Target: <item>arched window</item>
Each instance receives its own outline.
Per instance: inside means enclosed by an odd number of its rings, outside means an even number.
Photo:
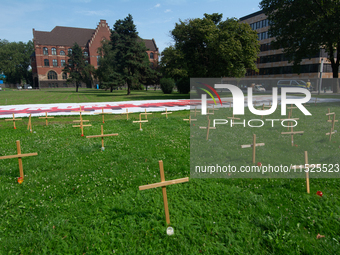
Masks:
[[[52,55],[56,55],[57,51],[56,52],[56,48],[53,48],[51,49]]]
[[[49,60],[48,59],[44,59],[44,66],[49,66]]]
[[[150,59],[154,59],[154,55],[151,51],[150,55]]]
[[[56,67],[58,63],[57,64],[57,59],[53,59],[52,62],[54,67]]]
[[[48,55],[48,49],[49,48],[45,47],[43,49],[43,55]]]
[[[69,48],[68,50],[68,54],[72,54],[72,48]]]
[[[48,73],[48,77],[49,81],[51,79],[57,80],[57,73],[54,71],[49,71]]]
[[[67,73],[64,72],[62,75],[62,79],[66,80],[67,78]]]
[[[62,49],[60,52],[60,55],[64,56],[65,54],[65,53]]]

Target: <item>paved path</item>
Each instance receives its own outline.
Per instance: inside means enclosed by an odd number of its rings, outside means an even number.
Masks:
[[[130,112],[144,112],[146,108],[147,112],[164,112],[166,107],[168,111],[190,110],[190,99],[185,100],[155,100],[133,101],[112,102],[96,103],[71,103],[49,104],[12,105],[4,106],[0,106],[0,118],[10,118],[14,112],[16,117],[28,117],[30,113],[33,116],[44,116],[47,111],[49,116],[68,115],[78,115],[79,113],[71,111],[79,111],[80,105],[83,109],[89,112],[83,114],[93,114],[97,112],[101,112],[103,107],[104,112],[118,114],[126,112],[126,108]],[[271,95],[260,95],[258,96],[254,96],[254,100],[258,104],[270,104],[272,97]],[[330,102],[340,102],[340,99],[318,98],[317,103]],[[230,98],[223,98],[222,102],[231,101],[233,100]],[[312,98],[309,103],[314,103],[316,98]],[[213,100],[208,100],[208,103],[213,103]],[[246,96],[245,98],[245,106],[247,106]],[[292,96],[288,96],[288,98],[295,98]],[[278,100],[280,100],[280,96],[278,96]],[[197,103],[201,103],[199,99]],[[191,105],[195,105],[192,101]],[[220,105],[215,106],[220,108]]]

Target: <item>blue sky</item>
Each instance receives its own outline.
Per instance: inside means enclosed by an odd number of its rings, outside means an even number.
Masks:
[[[32,29],[40,31],[50,31],[56,26],[63,26],[87,28],[91,28],[95,29],[101,18],[105,19],[110,27],[119,19],[123,19],[129,14],[131,14],[140,36],[145,39],[150,39],[154,38],[158,47],[160,52],[173,43],[169,33],[175,26],[176,22],[190,18],[202,18],[204,13],[223,13],[223,19],[234,17],[239,18],[260,10],[258,0],[158,0],[91,0],[31,0],[27,1],[19,0],[0,0],[0,39],[11,41],[21,41],[26,42],[33,39]]]

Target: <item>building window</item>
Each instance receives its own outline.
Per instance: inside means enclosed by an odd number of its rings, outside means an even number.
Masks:
[[[52,55],[57,55],[56,52],[57,54],[56,48],[53,48],[51,49]]]
[[[65,59],[62,59],[61,61],[61,65],[62,67],[65,66]]]
[[[88,65],[89,61],[88,63],[88,60],[85,60],[85,64]]]
[[[60,55],[64,56],[65,54],[65,53],[62,49],[60,52]]]
[[[49,60],[48,59],[44,59],[44,66],[49,66]]]
[[[49,48],[45,47],[43,49],[43,55],[48,55],[48,49]]]
[[[97,64],[99,67],[100,63],[101,55],[100,57],[98,54],[97,59]]]
[[[53,62],[53,66],[55,67],[59,64],[57,64],[57,61],[58,60],[54,59],[51,61]]]
[[[151,51],[150,55],[150,59],[154,59],[154,55]]]
[[[66,80],[67,78],[67,73],[63,72],[62,77],[62,79]]]
[[[54,71],[49,71],[48,74],[48,79],[52,79],[57,80],[57,73]]]
[[[69,48],[68,50],[68,54],[72,54],[72,48]]]
[[[89,52],[85,51],[83,53],[85,57],[88,57],[88,53]]]

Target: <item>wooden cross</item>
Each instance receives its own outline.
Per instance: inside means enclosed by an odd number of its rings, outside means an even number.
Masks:
[[[101,114],[102,116],[102,122],[105,123],[104,120],[104,114],[113,114],[108,112],[106,113],[104,113],[104,110],[102,106],[102,112],[100,113],[93,113],[96,114]]]
[[[189,119],[182,119],[185,121],[189,121],[189,124],[191,124],[191,121],[197,121],[197,119],[191,119],[191,115],[189,115]]]
[[[168,112],[167,113],[167,108],[165,108],[166,113],[165,111],[165,113],[160,113],[163,115],[165,114],[166,116],[166,118],[168,118],[167,114],[172,114],[172,112]]]
[[[208,113],[209,115],[209,110],[213,109],[211,110],[213,110],[213,113],[211,114],[215,114],[214,113],[215,110],[220,110],[219,109],[215,109],[214,106],[213,104],[212,106],[213,108],[208,108]]]
[[[298,107],[293,107],[291,103],[291,107],[287,107],[287,109],[290,109],[291,116],[290,114],[291,118],[292,116],[292,110],[297,108]]]
[[[252,147],[253,148],[252,159],[253,163],[255,163],[255,148],[258,146],[263,146],[266,144],[264,143],[256,143],[256,134],[253,134],[253,144],[247,145],[241,145],[241,148],[248,148]]]
[[[288,119],[290,120],[299,120],[299,118],[291,118],[291,112],[289,112],[288,115]],[[293,127],[293,123],[289,122],[288,123],[287,129],[288,131],[291,126],[290,124],[292,124]],[[287,119],[280,119],[280,121],[282,121],[287,120]]]
[[[269,102],[269,105],[264,105],[265,108],[271,108],[272,106],[271,107],[271,102]]]
[[[307,169],[306,174],[306,183],[307,191],[308,195],[310,193],[309,176],[309,168],[312,167],[321,167],[321,164],[308,164],[308,155],[307,151],[304,152],[305,160],[305,165],[299,165],[291,166],[291,169],[298,169],[302,170],[303,169]]]
[[[315,101],[315,105],[316,107],[317,100],[318,98],[316,96]]]
[[[5,119],[5,121],[13,121],[14,129],[16,129],[15,122],[16,121],[23,120],[21,118],[15,119],[14,112],[13,115],[13,119]]]
[[[147,115],[151,115],[153,113],[147,113],[145,108],[145,113],[140,113],[140,115],[145,115],[146,120],[147,119]]]
[[[262,106],[260,109],[257,110],[262,110],[263,111],[265,107],[264,102]],[[261,117],[262,120],[263,116],[263,114]]]
[[[126,113],[120,113],[122,114],[126,114],[127,116],[127,121],[128,119],[128,114],[130,113],[134,113],[132,112],[128,112],[128,109],[126,109]]]
[[[196,114],[194,116],[196,117],[197,110],[197,106],[195,106],[195,110],[194,111],[190,111],[190,112],[194,112]]]
[[[141,115],[144,113],[140,113],[139,116],[139,121],[133,121],[133,123],[140,123],[140,131],[142,131],[142,128],[141,123],[146,122],[148,122],[148,120],[141,120]]]
[[[289,132],[281,132],[281,134],[290,134],[291,136],[291,145],[294,146],[294,135],[297,134],[302,134],[305,132],[303,131],[293,131],[293,122],[291,126],[291,131]]]
[[[17,155],[1,156],[0,159],[18,158],[19,168],[20,177],[23,179],[24,177],[22,161],[22,157],[35,156],[39,154],[37,153],[33,153],[21,154],[20,141],[18,140],[16,141],[17,151]]]
[[[49,117],[47,116],[47,112],[45,112],[45,117],[39,117],[39,119],[45,119],[46,121],[46,126],[48,126],[48,119],[51,118],[55,118],[53,117]]]
[[[329,135],[329,141],[331,141],[332,134],[335,134],[334,128],[336,120],[335,121],[335,116],[336,116],[334,112],[333,116],[332,125],[331,129],[329,133],[326,133],[326,135]]]
[[[29,120],[28,124],[27,129],[28,130],[32,133],[32,128],[31,117],[31,113],[29,116]]]
[[[208,126],[206,127],[200,127],[200,129],[207,129],[206,141],[207,139],[208,141],[209,134],[209,130],[212,129],[216,129],[216,127],[210,127],[210,119],[208,119]]]
[[[240,120],[240,118],[238,118],[234,117],[234,115],[233,113],[233,117],[228,117],[226,118],[231,119],[231,123],[232,125],[231,126],[235,125],[233,124],[233,120]]]
[[[102,139],[102,150],[103,152],[105,148],[104,145],[104,137],[115,136],[119,135],[117,134],[119,133],[111,134],[104,134],[103,131],[103,125],[101,125],[101,135],[86,136],[86,138],[96,138],[101,137]]]
[[[331,121],[330,117],[331,115],[335,115],[335,112],[330,113],[330,108],[328,108],[328,113],[325,115],[329,117],[328,118],[327,122],[334,122],[332,121],[337,122],[339,121],[334,119],[333,121],[332,119]]]
[[[174,184],[182,183],[187,182],[189,181],[189,177],[167,181],[165,181],[165,177],[164,173],[163,162],[161,159],[159,162],[160,174],[161,178],[161,182],[147,185],[139,186],[139,190],[144,190],[153,188],[162,187],[163,198],[164,206],[166,221],[169,226],[170,223],[170,219],[168,205],[166,189],[166,186]]]
[[[84,120],[82,119],[82,115],[80,111],[80,120],[75,120],[72,122],[78,122],[81,124],[79,125],[74,125],[71,127],[80,127],[81,129],[81,136],[84,136],[83,131],[83,127],[93,126],[91,125],[84,125],[83,122],[87,122],[90,120]]]

